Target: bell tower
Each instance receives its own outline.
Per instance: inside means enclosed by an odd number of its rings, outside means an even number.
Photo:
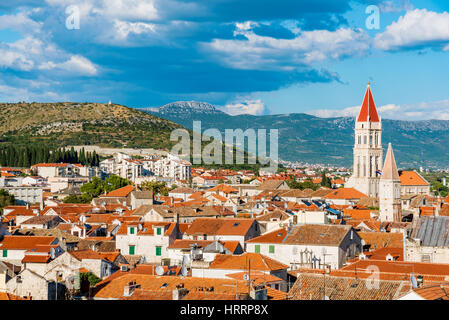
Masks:
[[[376,108],[370,87],[370,83],[368,83],[361,109],[355,124],[355,140],[353,152],[354,156],[353,165],[353,174],[345,185],[345,187],[350,187],[354,188],[370,197],[379,197],[379,175],[382,165],[383,154],[381,137],[382,133],[382,124]]]
[[[400,222],[402,217],[401,212],[401,183],[391,143],[389,144],[386,157],[380,180],[379,191],[379,205],[380,203],[379,213],[381,221],[391,221]]]

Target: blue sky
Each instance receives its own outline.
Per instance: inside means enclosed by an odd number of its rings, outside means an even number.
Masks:
[[[371,80],[374,97],[383,118],[419,120],[424,119],[449,119],[448,73],[449,65],[449,2],[444,0],[318,0],[312,1],[296,0],[16,0],[3,0],[0,5],[0,101],[14,102],[21,101],[70,101],[113,102],[133,107],[153,107],[179,100],[195,100],[209,102],[229,113],[269,114],[303,112],[325,117],[355,115],[361,102],[367,82]],[[368,29],[366,8],[374,4],[379,10],[379,29]],[[76,22],[79,17],[79,29],[67,28],[66,22]]]

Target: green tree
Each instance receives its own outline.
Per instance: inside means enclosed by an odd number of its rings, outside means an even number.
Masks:
[[[80,188],[80,190],[84,195],[84,193],[91,197],[91,198],[96,197],[103,193],[104,191],[104,185],[103,181],[99,178],[97,177],[93,177],[91,182],[83,184]]]
[[[15,205],[16,203],[16,201],[14,195],[9,194],[6,190],[2,189],[0,189],[0,208],[3,213],[3,208],[6,206]]]
[[[66,203],[79,203],[86,204],[91,202],[93,198],[86,193],[85,193],[81,195],[70,195],[64,198],[63,202]]]
[[[328,188],[332,188],[332,182],[330,178],[326,176],[325,172],[323,172],[321,176],[321,186],[327,187]]]
[[[164,196],[167,196],[169,191],[165,182],[155,181],[146,181],[141,184],[141,188],[144,190],[152,191],[154,195],[159,194],[160,194]]]
[[[103,184],[103,188],[106,192],[110,192],[114,190],[118,189],[130,184],[131,182],[128,180],[116,175],[112,175],[106,179],[105,180]]]

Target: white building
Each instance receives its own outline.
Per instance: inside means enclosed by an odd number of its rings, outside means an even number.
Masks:
[[[167,177],[172,178],[176,180],[189,180],[191,177],[191,164],[189,161],[183,160],[173,155],[169,154],[166,158],[158,159],[154,164],[153,170],[154,175],[161,177]]]
[[[4,188],[8,193],[14,196],[18,204],[22,205],[27,204],[32,204],[43,203],[43,187],[27,186],[9,186]]]
[[[5,261],[16,264],[20,265],[22,263],[22,259],[25,257],[25,253],[29,250],[36,249],[37,246],[44,245],[55,245],[59,242],[56,237],[24,236],[4,236],[3,240],[0,243],[0,261]]]
[[[328,265],[333,269],[341,268],[345,262],[353,257],[362,250],[361,238],[354,230],[351,226],[343,225],[299,225],[292,228],[285,228],[279,229],[250,240],[246,241],[247,252],[260,253],[288,265],[293,269],[300,268],[308,268],[325,269]]]
[[[147,262],[161,263],[163,258],[169,258],[167,249],[169,246],[178,236],[179,229],[177,223],[163,222],[140,222],[136,223],[130,223],[122,224],[116,235],[116,247],[124,255],[137,255],[144,256]]]
[[[57,177],[73,177],[80,176],[80,170],[84,167],[80,164],[58,163],[42,163],[31,166],[31,169],[35,174],[44,178]]]
[[[239,241],[242,247],[245,248],[245,241],[261,235],[261,230],[259,224],[255,219],[220,218],[196,218],[185,232],[183,235],[183,239],[194,240],[208,240],[231,241]]]
[[[440,263],[448,264],[449,260],[449,217],[445,216],[440,216],[438,217],[422,217],[417,220],[409,236],[405,242],[405,261],[419,262]]]
[[[134,182],[138,177],[143,176],[143,166],[142,161],[133,159],[130,155],[125,154],[118,152],[120,153],[115,153],[113,157],[100,162],[100,171],[108,175],[116,175]]]

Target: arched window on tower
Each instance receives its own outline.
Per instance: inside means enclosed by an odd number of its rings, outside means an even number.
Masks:
[[[367,137],[368,136],[364,135],[364,143],[366,146],[367,142]]]

